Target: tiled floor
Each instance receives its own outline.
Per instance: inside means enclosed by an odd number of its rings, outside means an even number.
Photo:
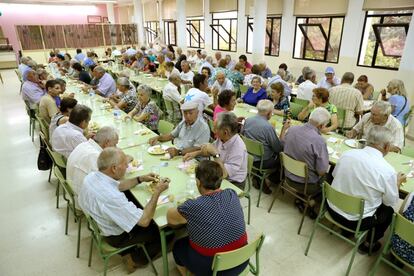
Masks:
[[[28,129],[28,118],[25,112],[24,104],[19,95],[20,84],[13,70],[2,70],[1,74],[5,83],[0,86],[0,159],[1,190],[0,201],[0,275],[10,276],[15,275],[100,275],[104,265],[95,252],[91,268],[87,266],[90,238],[86,226],[82,229],[81,252],[79,259],[75,258],[77,226],[71,217],[68,236],[64,235],[66,205],[62,201],[59,209],[55,208],[55,193],[56,178],[51,183],[47,182],[48,172],[38,171],[36,165],[39,146],[38,137],[32,144]],[[260,275],[344,275],[351,255],[351,247],[345,243],[321,230],[317,234],[307,258],[303,253],[311,231],[312,220],[306,219],[300,236],[296,234],[301,214],[293,207],[292,199],[286,195],[276,202],[271,213],[266,213],[271,199],[268,195],[263,198],[260,209],[253,204],[251,224],[248,228],[250,239],[260,232],[265,232],[266,239],[261,252]],[[367,275],[376,257],[357,255],[350,275]],[[125,275],[126,271],[123,266],[119,257],[114,257],[110,263],[110,275]],[[394,275],[394,271],[382,265],[377,275]],[[135,275],[153,275],[151,268],[136,270]],[[175,269],[173,260],[170,253],[170,275],[178,275]],[[160,259],[155,262],[158,271],[162,270],[162,264]],[[254,204],[257,197],[257,191],[252,190]],[[245,199],[242,205],[247,206]]]

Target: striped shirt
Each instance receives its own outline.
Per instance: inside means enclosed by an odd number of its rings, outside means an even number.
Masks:
[[[329,102],[333,104],[338,108],[344,109],[346,112],[344,126],[344,128],[350,128],[354,126],[356,122],[355,112],[362,112],[364,104],[363,97],[360,91],[356,89],[349,84],[342,84],[332,88],[330,90]]]

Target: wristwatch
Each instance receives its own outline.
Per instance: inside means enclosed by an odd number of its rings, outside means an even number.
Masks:
[[[178,155],[181,156],[182,154],[182,150],[178,149]]]
[[[220,154],[218,152],[217,154],[212,157],[216,158],[220,158]]]

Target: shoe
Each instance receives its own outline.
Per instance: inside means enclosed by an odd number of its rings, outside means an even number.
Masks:
[[[136,264],[132,258],[131,254],[127,254],[122,257],[124,263],[127,269],[128,273],[129,274],[133,273],[137,269],[137,265]]]
[[[313,208],[308,208],[308,213],[309,219],[310,217],[313,221],[314,220],[318,217],[318,212],[317,214]]]
[[[365,255],[369,253],[369,246],[366,245],[364,241],[358,248],[358,252],[363,255]],[[372,245],[372,249],[371,253],[374,253],[378,251],[381,247],[381,243],[379,242],[375,242],[373,246]]]
[[[295,199],[295,203],[294,201],[296,207],[297,207],[301,214],[302,213],[303,213],[305,208],[304,204],[301,200],[297,199]]]
[[[265,183],[263,183],[263,187],[262,189],[263,193],[268,194],[272,194],[272,191],[269,186]]]
[[[257,179],[253,178],[252,179],[252,186],[258,190],[260,189],[259,183],[258,183]]]
[[[348,231],[343,229],[341,229],[341,235],[344,236],[344,237],[349,239],[353,237],[354,235],[354,233]]]

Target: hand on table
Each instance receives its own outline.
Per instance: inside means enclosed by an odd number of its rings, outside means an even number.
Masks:
[[[148,140],[149,145],[153,146],[154,145],[158,142],[158,136],[154,137],[153,137]]]
[[[178,155],[178,149],[173,147],[169,147],[171,148],[167,148],[166,151],[170,154],[171,158],[172,158]]]
[[[157,193],[159,193],[159,194],[168,189],[170,181],[170,179],[168,178],[162,178],[156,187],[156,189],[155,187]]]
[[[205,144],[201,146],[200,150],[203,156],[210,156],[208,155],[214,156],[218,154],[218,152],[214,145],[212,144]]]
[[[143,175],[139,177],[139,180],[142,182],[149,182],[156,181],[159,177],[160,176],[154,173],[148,173],[150,174]]]
[[[191,153],[186,153],[183,157],[183,161],[188,161],[194,159],[196,156],[195,152],[189,152]]]
[[[397,183],[398,187],[404,183],[406,182],[407,178],[407,177],[404,173],[400,172],[398,172],[397,177]]]

